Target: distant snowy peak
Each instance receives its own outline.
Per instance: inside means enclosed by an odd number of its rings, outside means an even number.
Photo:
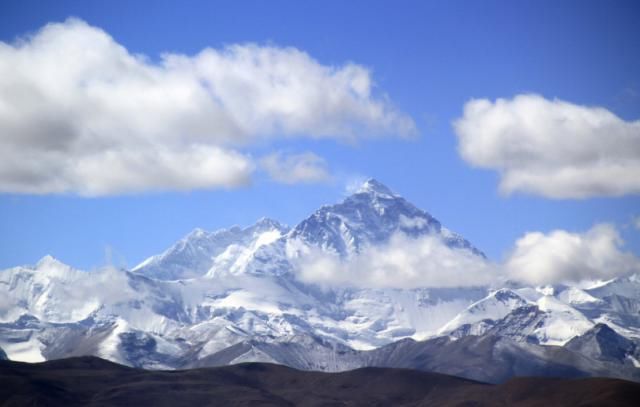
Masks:
[[[563,345],[572,338],[585,332],[593,327],[594,323],[580,311],[559,297],[555,297],[552,290],[540,290],[548,293],[535,295],[531,288],[515,289],[501,289],[491,293],[485,298],[471,305],[455,317],[441,329],[440,333],[456,338],[471,334],[476,335],[489,334],[508,337],[519,342],[529,342],[550,345]],[[561,297],[573,299],[573,295]],[[586,302],[578,302],[582,305]]]
[[[439,221],[426,212],[419,209],[378,181],[370,178],[356,192],[337,204],[323,206],[293,229],[290,233],[291,238],[301,240],[310,245],[345,256],[359,252],[362,247],[386,242],[394,233],[401,232],[411,237],[418,237],[430,234],[438,235],[451,247],[471,249],[476,254],[483,255],[467,241],[458,235],[442,227]]]
[[[640,273],[625,277],[615,278],[597,286],[586,290],[585,291],[596,297],[604,297],[614,295],[621,295],[630,298],[640,298]]]
[[[497,321],[504,318],[515,309],[526,306],[530,303],[517,293],[509,289],[503,288],[490,293],[488,296],[472,304],[440,329],[440,333],[446,334],[454,331],[464,326],[469,326],[480,323],[487,329],[491,326],[487,325],[485,321]],[[477,334],[481,334],[485,332],[477,332]]]
[[[396,194],[387,187],[375,179],[371,178],[364,182],[355,192],[357,195],[362,193],[375,195],[382,196],[389,198],[396,197],[400,196]]]
[[[253,225],[243,228],[237,226],[212,232],[206,231],[198,228],[194,230],[163,253],[147,259],[133,269],[133,271],[150,277],[162,280],[175,280],[198,277],[207,274],[215,263],[217,257],[226,253],[230,250],[235,252],[238,247],[258,247],[272,242],[288,232],[289,228],[272,219],[262,218]]]
[[[27,265],[15,267],[5,270],[6,275],[11,275],[14,279],[21,275],[25,276],[28,275],[42,281],[52,279],[72,279],[75,275],[84,273],[82,271],[75,269],[50,255],[46,255],[33,265]]]
[[[5,270],[0,273],[0,286],[8,290],[0,294],[0,323],[14,321],[26,314],[42,319],[58,322],[64,322],[72,318],[71,314],[78,315],[84,313],[87,308],[94,309],[94,304],[84,298],[76,303],[69,297],[76,296],[89,296],[90,294],[84,291],[90,273],[75,269],[50,256],[44,256],[36,265],[20,266]]]
[[[58,267],[62,266],[65,267],[69,267],[54,257],[50,255],[46,255],[40,259],[35,265],[36,269],[54,267]]]
[[[596,306],[602,304],[603,300],[597,298],[591,295],[584,290],[576,287],[563,287],[562,290],[558,290],[558,294],[556,296],[562,301],[567,304],[574,306],[590,306],[588,305]]]
[[[19,268],[31,270],[38,272],[58,274],[63,273],[72,272],[74,271],[73,267],[69,266],[58,259],[50,255],[45,255],[34,265],[24,266]]]

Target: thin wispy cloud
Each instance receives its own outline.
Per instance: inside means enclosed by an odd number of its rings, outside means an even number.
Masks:
[[[410,135],[416,132],[412,119],[395,109],[383,95],[377,97],[372,76],[368,68],[352,63],[336,66],[325,66],[297,48],[250,44],[232,45],[219,49],[207,48],[193,56],[165,53],[157,63],[142,55],[133,54],[102,30],[77,19],[70,19],[62,23],[49,24],[39,31],[12,44],[0,43],[0,140],[4,148],[0,152],[0,192],[40,194],[57,193],[75,193],[83,195],[104,195],[153,190],[182,190],[239,186],[248,183],[257,165],[246,151],[252,145],[276,138],[329,138],[348,142],[381,135]]]
[[[331,179],[326,160],[319,156],[311,152],[307,152],[296,154],[288,154],[281,152],[276,152],[263,157],[260,161],[261,166],[274,181],[286,184],[311,183],[317,183],[326,182]]]
[[[474,99],[465,104],[463,116],[455,121],[454,127],[459,143],[459,152],[463,159],[473,166],[495,170],[500,174],[500,191],[506,194],[521,192],[559,199],[640,194],[640,121],[625,121],[604,108],[579,105],[559,100],[549,100],[534,94],[516,95],[513,99],[498,99],[494,102],[486,99]]]

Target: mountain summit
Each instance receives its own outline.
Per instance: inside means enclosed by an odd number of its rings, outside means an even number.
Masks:
[[[346,257],[358,253],[363,246],[379,244],[389,240],[394,233],[400,232],[412,237],[430,234],[439,235],[451,247],[471,250],[476,254],[484,256],[480,251],[472,246],[470,242],[442,227],[439,221],[426,212],[419,209],[399,195],[375,179],[369,179],[354,193],[339,203],[322,207],[295,227],[290,233],[291,238],[299,238],[311,245],[320,247]]]
[[[371,178],[363,183],[356,191],[355,193],[366,193],[380,195],[385,195],[388,197],[397,196],[394,192],[385,185],[375,179]]]

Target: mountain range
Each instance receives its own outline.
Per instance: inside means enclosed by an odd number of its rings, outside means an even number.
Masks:
[[[531,287],[511,281],[463,286],[379,286],[346,280],[331,284],[309,278],[304,271],[310,258],[319,260],[312,270],[322,277],[332,265],[356,261],[361,269],[370,264],[360,259],[401,236],[408,241],[427,238],[455,253],[482,264],[488,260],[481,250],[376,180],[368,180],[355,192],[337,204],[323,206],[292,228],[265,217],[249,227],[234,227],[213,232],[196,229],[162,253],[150,257],[132,269],[108,267],[92,271],[77,270],[48,255],[32,266],[22,266],[0,271],[0,355],[14,361],[38,362],[69,357],[92,355],[130,366],[151,369],[169,369],[229,365],[247,362],[269,362],[300,369],[334,372],[372,366],[409,368],[451,374],[495,384],[522,375],[574,377],[603,376],[640,380],[640,276],[634,275],[589,284]],[[364,276],[376,270],[358,270]]]

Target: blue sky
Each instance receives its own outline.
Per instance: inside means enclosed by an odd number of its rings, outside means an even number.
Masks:
[[[632,1],[409,2],[335,1],[303,2],[62,2],[4,1],[0,6],[0,41],[13,44],[17,37],[35,32],[48,23],[76,17],[104,31],[132,54],[144,54],[152,65],[166,52],[191,56],[208,47],[218,49],[231,44],[255,43],[261,46],[296,47],[324,66],[342,66],[350,62],[369,69],[377,99],[388,98],[396,110],[414,120],[417,130],[413,137],[363,137],[354,142],[338,138],[276,137],[242,147],[244,153],[257,158],[275,151],[298,153],[309,151],[325,159],[331,180],[309,184],[281,184],[257,170],[249,185],[232,188],[197,189],[189,191],[139,192],[92,197],[79,196],[73,192],[40,194],[9,192],[0,193],[0,268],[32,263],[49,253],[78,268],[92,268],[108,263],[133,266],[146,257],[159,252],[196,227],[215,229],[238,224],[247,226],[263,215],[294,225],[321,205],[342,199],[346,184],[358,178],[375,177],[473,242],[493,259],[499,260],[525,232],[559,229],[582,232],[603,221],[616,224],[630,251],[640,254],[640,231],[631,226],[633,217],[640,215],[640,196],[631,189],[615,195],[591,193],[581,199],[549,197],[544,194],[518,191],[506,196],[499,193],[500,178],[496,170],[475,168],[457,152],[458,141],[452,123],[463,115],[464,104],[473,99],[511,99],[520,94],[535,93],[548,100],[560,99],[576,105],[603,107],[627,123],[640,119],[640,6]]]

